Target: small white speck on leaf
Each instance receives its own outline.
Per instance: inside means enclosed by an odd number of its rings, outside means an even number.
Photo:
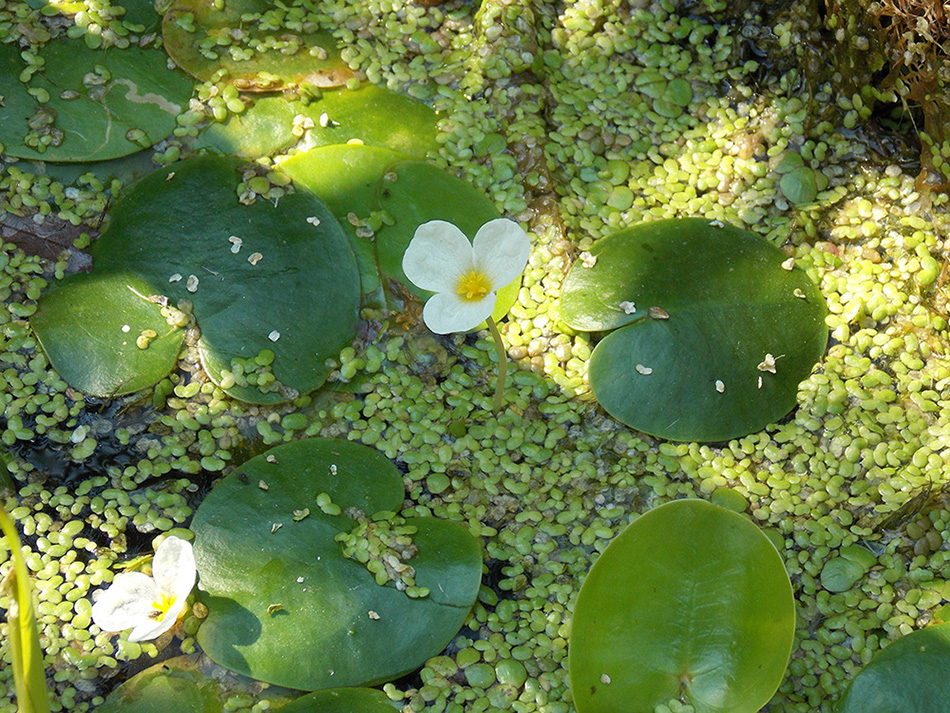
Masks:
[[[720,380],[716,380],[715,385],[716,391],[720,393],[724,393],[725,389],[725,383]]]
[[[798,298],[803,299],[807,299],[807,297],[803,291],[799,288],[795,288],[793,291],[793,295]]]
[[[368,617],[372,620],[379,620],[380,618],[379,614],[373,610],[369,610],[367,613]]]
[[[717,220],[712,220],[709,224],[710,227],[720,228],[725,227],[723,223],[721,221]]]
[[[630,301],[624,301],[619,303],[619,307],[623,310],[625,314],[632,314],[636,312],[636,307],[634,302]]]
[[[320,219],[316,216],[311,216],[306,219],[306,222],[310,224],[315,227],[319,226],[321,223]]]
[[[281,335],[279,331],[276,330],[272,330],[268,335],[268,339],[273,342],[275,342],[279,340]]]
[[[227,239],[231,245],[230,252],[236,255],[240,250],[243,244],[243,240],[239,237],[235,236],[231,236]]]
[[[130,332],[131,327],[127,324],[126,324],[122,326],[121,330],[124,334]]]
[[[283,523],[276,523],[272,524],[270,532],[273,534],[283,527]]]
[[[186,283],[186,291],[193,293],[197,292],[199,283],[199,279],[196,275],[192,274],[187,277]]]
[[[776,359],[771,353],[767,353],[762,361],[757,365],[757,369],[762,372],[776,373]]]
[[[170,283],[174,283],[179,281],[182,279],[182,275],[179,273],[174,273],[168,278],[168,282]]]
[[[761,376],[758,376],[757,387],[759,389],[761,389],[763,384],[763,380]]]
[[[306,579],[302,576],[300,576],[296,579],[297,583],[303,583],[305,580]]]
[[[248,258],[248,262],[252,265],[257,265],[264,256],[259,252],[253,252]]]
[[[319,117],[319,125],[324,128],[329,125],[330,121],[328,113],[324,112]]]
[[[329,471],[331,475],[337,475],[338,469],[336,464],[331,464],[329,467]]]
[[[596,265],[597,257],[588,252],[585,251],[580,253],[579,258],[585,268],[592,268]]]
[[[167,175],[165,180],[168,181],[172,180],[175,176],[177,174],[173,171],[174,172],[171,172]]]
[[[649,375],[653,373],[653,369],[645,366],[641,364],[636,364],[635,369],[639,374],[644,375]]]
[[[795,257],[790,257],[781,263],[781,267],[786,270],[790,271],[794,268],[795,264]]]
[[[272,454],[268,454],[265,458],[265,460],[269,463],[277,463],[278,461],[276,457]]]
[[[605,673],[601,675],[600,680],[602,684],[609,685],[611,682],[611,677],[607,674]]]
[[[666,320],[670,318],[669,314],[664,308],[657,306],[651,306],[648,310],[648,314],[650,318],[657,320]]]
[[[270,489],[267,483],[262,479],[260,479],[258,485],[259,489],[266,491]]]

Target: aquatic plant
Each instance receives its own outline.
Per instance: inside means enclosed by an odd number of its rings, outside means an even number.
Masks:
[[[508,219],[496,219],[481,226],[471,241],[453,224],[443,221],[430,221],[418,227],[403,257],[402,266],[407,278],[418,287],[435,293],[426,301],[423,311],[423,319],[427,327],[438,334],[469,331],[485,321],[498,349],[499,367],[493,410],[498,411],[501,407],[507,370],[507,358],[504,343],[492,316],[495,307],[498,290],[508,285],[520,276],[527,262],[530,250],[530,239],[520,226]]]
[[[175,536],[167,536],[157,548],[151,562],[151,575],[138,571],[124,572],[117,576],[109,588],[99,594],[91,610],[93,622],[104,631],[115,632],[131,629],[127,639],[132,643],[156,638],[173,627],[186,609],[188,596],[194,587],[196,579],[196,565],[191,543]]]

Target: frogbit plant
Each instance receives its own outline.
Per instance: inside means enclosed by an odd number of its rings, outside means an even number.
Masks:
[[[174,536],[169,536],[161,542],[156,549],[152,562],[152,576],[139,572],[128,572],[118,575],[111,586],[99,598],[92,607],[93,622],[104,631],[113,632],[132,629],[128,639],[131,643],[154,639],[170,629],[177,621],[185,607],[187,598],[196,583],[196,566],[192,546],[189,542]]]
[[[493,336],[499,356],[499,370],[493,407],[496,412],[501,408],[507,368],[507,359],[504,345],[496,324],[491,316],[496,301],[497,291],[517,278],[526,266],[530,251],[530,240],[524,230],[512,220],[499,218],[487,222],[479,228],[472,242],[454,224],[440,220],[429,221],[418,227],[404,255],[402,266],[405,274],[418,288],[435,292],[423,306],[423,321],[432,332],[442,334],[471,331],[484,321]]]

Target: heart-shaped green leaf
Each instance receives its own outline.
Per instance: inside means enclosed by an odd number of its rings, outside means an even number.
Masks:
[[[92,50],[83,41],[64,39],[53,40],[37,54],[44,63],[25,84],[18,79],[28,66],[16,45],[0,44],[0,140],[10,156],[51,161],[103,161],[136,152],[168,136],[176,126],[176,116],[187,103],[193,86],[187,78],[166,68],[166,54],[158,49],[133,46],[124,49]]]
[[[795,624],[795,610],[791,585],[777,550],[747,517],[700,500],[680,500],[655,508],[636,520],[608,546],[589,572],[576,602],[569,652],[571,686],[577,713],[615,713],[620,710],[647,711],[676,699],[693,706],[696,713],[755,713],[770,699],[781,682],[790,656]]]
[[[746,231],[700,219],[680,219],[646,223],[619,232],[595,244],[587,261],[577,260],[564,282],[561,305],[562,318],[573,328],[586,331],[613,331],[598,343],[591,358],[589,377],[594,396],[613,417],[640,431],[675,440],[718,441],[746,435],[782,417],[795,406],[798,383],[808,375],[826,347],[825,304],[820,292],[801,270],[794,269],[783,252]]]
[[[837,713],[945,713],[950,694],[950,623],[941,623],[913,632],[892,643],[874,657],[870,664],[855,677],[837,709]]]
[[[249,157],[269,155],[290,145],[299,138],[292,133],[295,116],[308,117],[314,125],[308,131],[313,146],[344,144],[353,139],[359,139],[365,145],[387,148],[417,159],[424,159],[430,153],[437,152],[435,112],[425,104],[378,86],[365,84],[354,90],[343,88],[324,91],[317,102],[290,101],[279,96],[261,98],[241,114],[231,115],[225,123],[212,123],[199,137],[197,146]]]
[[[316,29],[316,23],[303,21],[304,10],[262,0],[228,0],[218,7],[206,0],[174,0],[166,9],[162,24],[164,47],[180,68],[206,82],[220,69],[227,71],[221,81],[231,83],[243,91],[275,91],[304,83],[327,87],[340,86],[355,74],[341,59],[331,32]]]
[[[52,366],[72,388],[97,397],[112,397],[135,392],[153,385],[166,376],[176,363],[184,334],[182,329],[170,325],[162,315],[160,306],[147,298],[159,292],[155,285],[134,274],[118,271],[75,275],[68,278],[57,288],[44,295],[37,311],[30,319],[31,325]]]
[[[204,367],[211,378],[238,399],[266,404],[292,398],[293,392],[306,393],[320,386],[329,372],[324,360],[335,355],[354,336],[360,288],[355,259],[339,224],[319,200],[303,192],[283,196],[273,202],[261,198],[251,206],[239,204],[236,189],[241,176],[239,162],[231,157],[198,157],[160,170],[138,183],[110,212],[110,225],[92,248],[97,273],[127,271],[142,276],[174,304],[183,299],[191,300],[201,336],[198,344]],[[276,380],[290,391],[233,382],[229,377],[234,359],[250,360],[271,353]],[[271,358],[265,356],[257,362],[266,367]]]
[[[219,664],[261,680],[305,690],[367,684],[392,679],[421,665],[426,659],[440,652],[460,628],[477,594],[481,570],[481,550],[476,540],[458,524],[429,518],[409,518],[403,526],[416,529],[400,554],[375,548],[379,538],[360,538],[361,527],[390,529],[403,499],[402,480],[392,463],[373,449],[346,441],[315,439],[287,443],[251,460],[217,484],[198,509],[192,524],[202,597],[210,611],[197,636],[204,651]],[[430,590],[426,596],[412,597],[391,580],[378,584],[368,567],[378,567],[382,557],[392,567],[412,567],[415,585]],[[365,565],[344,555],[336,536],[353,535],[357,553],[362,546],[370,561]],[[386,520],[371,523],[366,518],[379,511],[390,511]]]
[[[201,655],[173,657],[139,672],[114,689],[103,704],[96,709],[96,713],[221,713],[226,710],[233,710],[233,699],[240,695],[259,701],[269,701],[275,709],[292,700],[296,692],[273,686],[262,687],[259,682],[228,673]],[[232,705],[227,705],[228,699],[232,699]]]
[[[402,257],[418,226],[430,220],[444,220],[454,224],[471,239],[485,222],[500,217],[493,205],[471,185],[429,164],[387,150],[357,145],[323,147],[292,156],[281,167],[299,184],[316,194],[339,218],[353,241],[360,263],[365,293],[380,282],[380,276],[402,283],[412,292],[426,298],[432,293],[421,290],[408,281],[402,270]],[[521,281],[520,277],[499,291],[493,318],[502,319],[514,303]],[[376,212],[387,218],[368,238],[347,216],[362,221]]]

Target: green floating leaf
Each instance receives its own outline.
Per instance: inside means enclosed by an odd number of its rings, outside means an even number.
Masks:
[[[792,205],[803,205],[813,202],[817,196],[818,190],[815,171],[805,165],[785,173],[781,178],[779,185],[781,192]]]
[[[902,637],[877,654],[868,666],[856,676],[836,709],[837,713],[945,713],[950,695],[950,676],[946,675],[950,667],[950,622],[926,627]]]
[[[717,441],[747,435],[778,419],[795,407],[798,383],[806,378],[826,347],[825,304],[820,292],[801,270],[788,268],[785,253],[746,231],[698,218],[648,222],[617,233],[592,246],[590,260],[575,262],[564,283],[561,304],[562,319],[574,329],[598,332],[613,330],[595,348],[590,365],[590,384],[599,403],[615,418],[645,433],[676,440]]]
[[[127,272],[97,272],[90,274],[77,274],[66,279],[55,289],[44,295],[37,311],[30,319],[31,325],[52,366],[68,384],[79,391],[96,397],[112,397],[131,393],[152,386],[167,375],[175,365],[183,341],[184,331],[170,325],[162,315],[160,306],[147,298],[158,291],[153,283]]]
[[[96,713],[220,713],[233,709],[225,704],[229,700],[241,695],[255,702],[266,700],[272,703],[275,709],[280,705],[291,700],[295,692],[275,687],[267,687],[262,690],[258,682],[227,673],[203,657],[194,655],[174,657],[141,671],[114,689],[103,704],[96,709]]]
[[[376,689],[360,688],[340,688],[320,690],[302,697],[280,709],[285,713],[393,713],[396,709],[386,694]]]
[[[207,0],[174,0],[165,11],[162,29],[165,50],[181,68],[201,80],[208,81],[221,69],[227,71],[221,81],[232,84],[242,91],[275,91],[306,83],[320,87],[340,86],[356,75],[341,59],[331,32],[308,28],[313,22],[304,23],[300,9],[261,0],[228,0],[217,7]]]
[[[133,46],[124,49],[92,50],[82,40],[56,39],[39,51],[37,62],[44,62],[25,84],[19,80],[22,73],[31,71],[16,45],[0,44],[0,138],[6,154],[20,158],[75,162],[107,160],[139,151],[167,137],[175,128],[177,115],[187,103],[192,89],[191,82],[176,72],[169,72],[166,66],[166,55],[158,49]]]
[[[471,240],[482,224],[500,216],[493,205],[471,185],[431,165],[388,150],[356,145],[322,147],[293,156],[282,164],[282,168],[299,184],[315,194],[328,205],[350,235],[360,262],[364,292],[369,293],[380,284],[380,276],[399,282],[421,298],[432,294],[419,289],[409,282],[402,270],[402,257],[418,226],[430,220],[443,220],[456,224]],[[514,303],[521,281],[520,277],[499,291],[493,316],[497,321],[505,315]],[[351,213],[357,221],[368,220],[374,212],[385,219],[370,237],[364,237],[348,217]]]
[[[264,681],[305,690],[369,684],[392,679],[420,666],[426,659],[440,652],[462,625],[479,589],[482,553],[476,540],[458,524],[429,518],[407,518],[405,526],[416,529],[410,545],[389,564],[414,568],[415,587],[429,588],[429,595],[413,598],[389,581],[379,585],[367,567],[379,567],[381,553],[363,550],[371,561],[366,565],[344,556],[336,537],[360,532],[357,515],[389,511],[390,518],[373,526],[386,528],[403,503],[403,481],[393,464],[373,449],[344,441],[315,439],[287,443],[251,460],[217,484],[198,509],[192,523],[202,599],[210,611],[196,636],[204,652],[221,665]],[[362,539],[355,537],[357,553]]]
[[[295,117],[304,116],[314,124],[308,132],[313,146],[344,144],[356,138],[366,145],[386,148],[420,160],[438,150],[435,112],[425,104],[378,86],[365,84],[354,90],[343,88],[324,91],[319,101],[289,101],[281,97],[262,97],[240,115],[231,115],[225,123],[212,123],[200,136],[197,145],[228,153],[252,157],[269,155],[285,148],[299,139],[292,132]]]
[[[326,359],[339,353],[355,332],[360,284],[354,257],[340,226],[321,202],[304,192],[286,195],[273,203],[262,198],[249,207],[238,203],[236,187],[240,179],[240,163],[234,158],[206,155],[159,170],[140,182],[110,211],[110,225],[92,247],[97,273],[135,272],[176,304],[183,299],[190,299],[201,335],[198,345],[203,364],[211,379],[234,397],[256,403],[275,403],[318,388],[327,377]],[[261,369],[272,371],[283,390],[231,381],[233,359],[254,360]]]
[[[693,706],[696,713],[755,713],[771,698],[783,678],[792,647],[795,624],[795,608],[791,585],[779,554],[763,533],[746,517],[700,500],[679,500],[656,508],[641,516],[612,542],[589,571],[577,600],[569,649],[569,666],[574,703],[579,713],[615,713],[620,710],[650,711],[675,699]]]

